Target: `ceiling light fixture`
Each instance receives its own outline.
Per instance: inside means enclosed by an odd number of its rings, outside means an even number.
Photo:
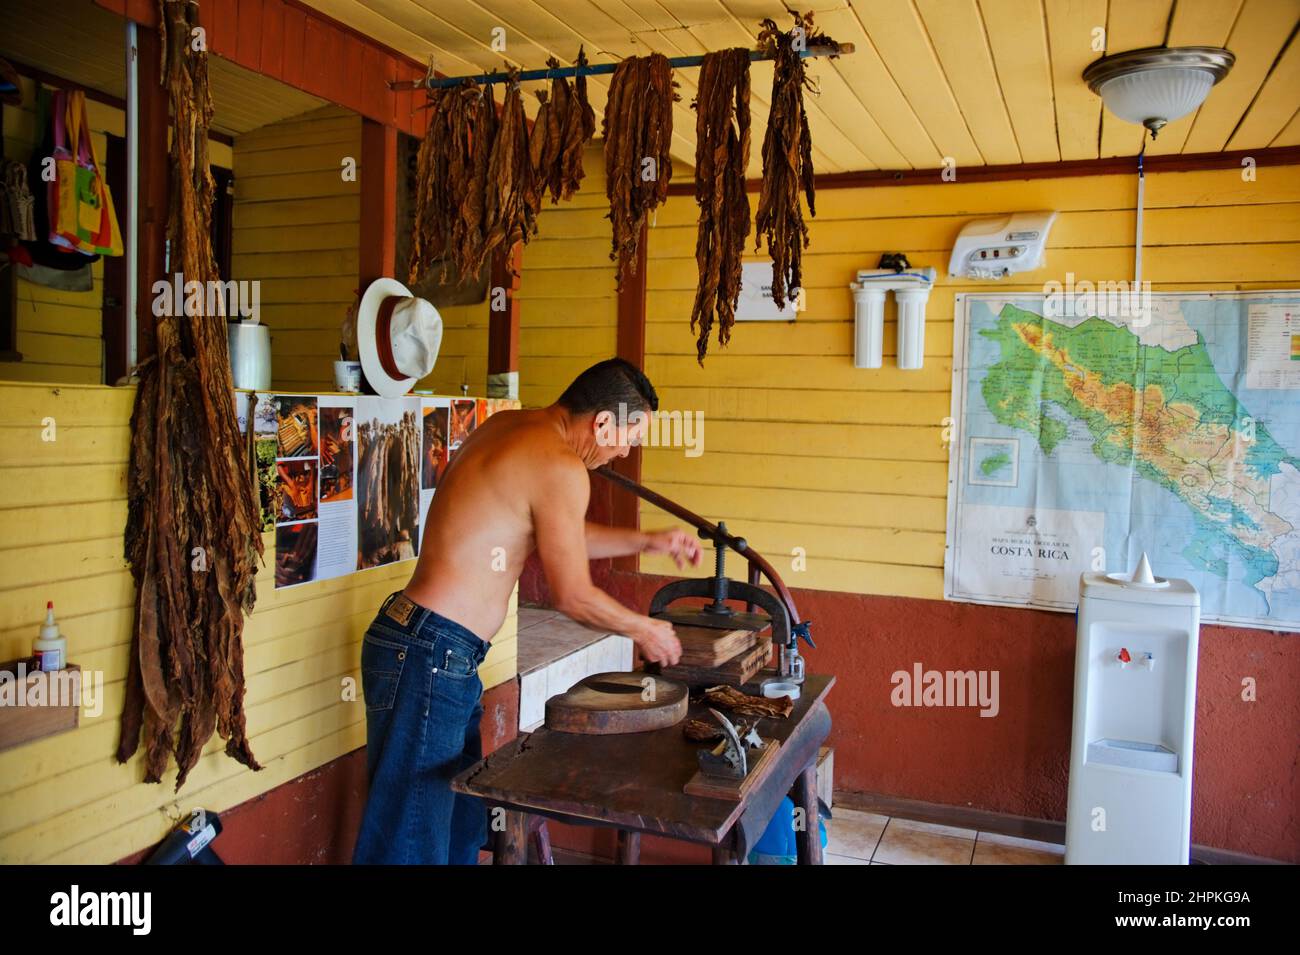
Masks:
[[[1102,57],[1088,66],[1082,76],[1093,92],[1101,97],[1107,109],[1120,119],[1145,126],[1154,139],[1163,126],[1194,111],[1204,102],[1212,87],[1228,73],[1235,61],[1235,55],[1226,49],[1203,46],[1176,47],[1155,47],[1139,49]]]

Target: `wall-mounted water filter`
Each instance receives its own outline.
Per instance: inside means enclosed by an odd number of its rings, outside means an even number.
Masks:
[[[1187,580],[1154,577],[1145,554],[1133,574],[1081,574],[1077,629],[1073,727],[1069,775],[1065,860],[1067,864],[1185,864],[1189,863],[1193,744],[1200,595]]]
[[[855,302],[855,344],[854,365],[858,368],[881,368],[883,361],[884,309],[887,292],[894,292],[898,313],[898,368],[913,370],[923,367],[925,311],[929,295],[937,274],[933,267],[913,268],[900,272],[888,269],[862,270],[857,273],[857,280],[850,285]]]
[[[1009,215],[972,220],[962,228],[955,242],[949,268],[949,276],[981,279],[999,279],[1014,273],[1033,270],[1041,265],[1048,234],[1057,215],[1055,211],[1013,213]]]

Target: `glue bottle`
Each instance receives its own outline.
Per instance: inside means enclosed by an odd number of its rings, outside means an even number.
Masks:
[[[40,627],[40,633],[34,644],[34,653],[37,663],[37,668],[42,671],[53,671],[65,668],[67,641],[61,634],[54,616],[53,604],[51,600],[47,604],[47,612],[44,624]]]

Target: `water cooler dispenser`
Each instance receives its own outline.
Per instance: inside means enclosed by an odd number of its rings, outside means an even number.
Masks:
[[[1070,760],[1065,860],[1067,864],[1185,864],[1189,862],[1193,741],[1200,596],[1189,581],[1154,577],[1145,554],[1133,574],[1084,573],[1080,578],[1072,740]]]

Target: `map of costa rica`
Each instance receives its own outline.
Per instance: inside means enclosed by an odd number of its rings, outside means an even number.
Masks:
[[[1187,577],[1201,591],[1203,618],[1285,629],[1300,629],[1300,369],[1287,365],[1300,338],[1300,295],[1294,292],[1156,294],[1148,315],[1122,319],[1049,307],[1045,296],[959,296],[954,347],[954,413],[963,440],[953,441],[949,502],[949,545],[945,571],[947,597],[1072,609],[1079,570],[1128,570],[1145,549],[1161,576]],[[1033,556],[1011,565],[1005,554],[1058,554],[1056,567]],[[1013,488],[990,480],[1009,466],[1018,477]],[[1027,438],[1017,442],[1019,461],[1008,461],[1003,447],[1012,436]]]

